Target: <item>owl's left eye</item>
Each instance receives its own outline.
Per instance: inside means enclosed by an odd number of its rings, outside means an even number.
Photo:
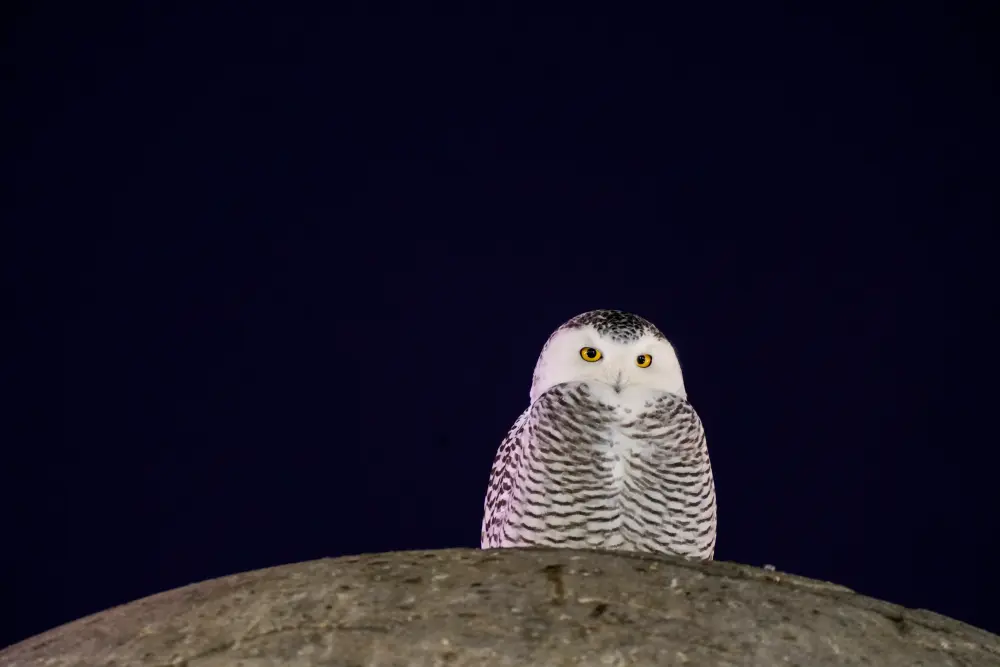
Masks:
[[[652,362],[652,356],[647,354],[641,354],[636,357],[636,364],[641,368],[646,368],[650,366]]]

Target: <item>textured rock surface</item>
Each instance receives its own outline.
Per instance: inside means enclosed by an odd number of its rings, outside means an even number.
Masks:
[[[159,594],[70,623],[0,652],[0,665],[63,667],[71,665],[297,666],[488,665],[797,665],[813,667],[832,665],[967,667],[1000,665],[1000,637],[930,612],[911,610],[858,595],[842,587],[780,573],[722,562],[698,563],[648,556],[581,551],[539,550],[461,550],[375,554],[294,564],[207,581]]]

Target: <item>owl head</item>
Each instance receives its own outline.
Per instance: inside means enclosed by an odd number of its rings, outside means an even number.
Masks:
[[[673,347],[656,327],[644,318],[617,310],[595,310],[575,316],[553,332],[544,346],[536,363],[530,395],[532,403],[547,390],[562,383],[578,381],[592,381],[605,383],[620,392],[627,387],[641,387],[663,391],[686,397],[681,368]]]

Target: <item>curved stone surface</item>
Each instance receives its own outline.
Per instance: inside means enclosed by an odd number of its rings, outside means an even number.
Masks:
[[[0,665],[63,667],[88,665],[213,667],[225,665],[263,666],[526,665],[686,665],[690,667],[733,665],[865,665],[885,667],[997,667],[1000,663],[1000,637],[931,612],[911,610],[855,594],[843,587],[776,572],[722,562],[699,563],[638,554],[538,549],[473,550],[458,549],[375,554],[306,562],[215,579],[162,593],[70,623],[8,648],[0,654]]]

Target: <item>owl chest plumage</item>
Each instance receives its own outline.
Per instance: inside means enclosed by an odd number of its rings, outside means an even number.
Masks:
[[[702,424],[688,402],[677,395],[628,389],[620,394],[600,383],[576,382],[556,386],[541,396],[518,420],[497,455],[487,499],[483,530],[483,547],[536,546],[619,549],[674,554],[701,559],[713,558],[716,528],[715,491]]]

